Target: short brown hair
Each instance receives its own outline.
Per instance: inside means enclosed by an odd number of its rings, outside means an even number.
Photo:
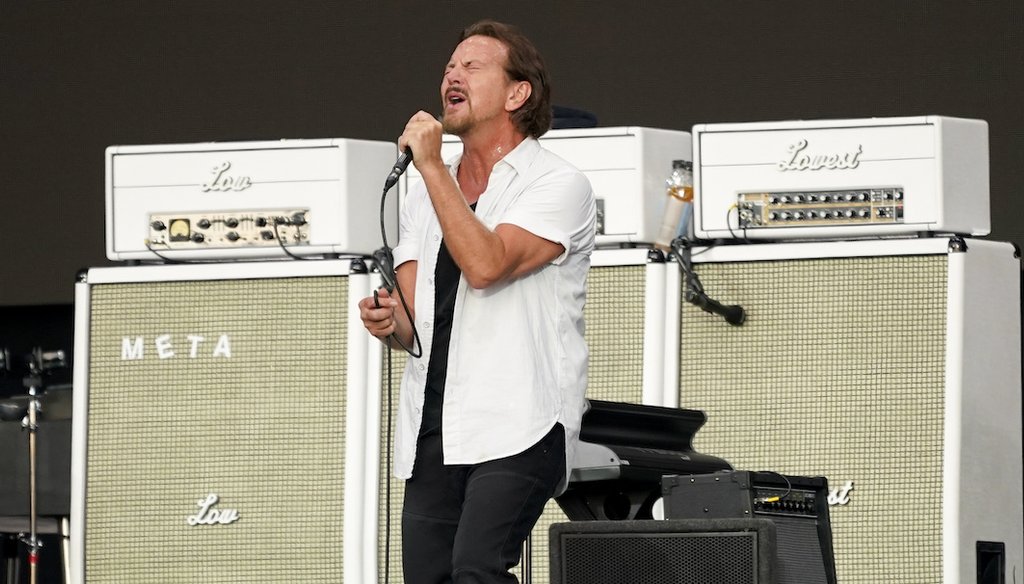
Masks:
[[[529,39],[514,26],[490,20],[482,20],[471,25],[463,30],[459,39],[459,43],[472,36],[486,36],[502,42],[508,49],[508,57],[505,69],[510,78],[515,81],[528,81],[532,87],[531,95],[523,105],[511,114],[512,120],[519,131],[528,136],[538,138],[549,130],[552,121],[551,90],[550,79],[540,53]]]

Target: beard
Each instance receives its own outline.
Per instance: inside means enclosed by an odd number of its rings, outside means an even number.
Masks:
[[[461,136],[472,127],[472,122],[469,116],[464,116],[454,119],[448,116],[442,116],[441,119],[442,128],[445,133],[457,136]]]

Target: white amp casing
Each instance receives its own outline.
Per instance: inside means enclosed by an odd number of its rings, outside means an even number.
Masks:
[[[212,260],[282,258],[287,255],[275,241],[218,244],[211,239],[201,244],[151,250],[146,246],[150,236],[150,215],[157,214],[196,217],[237,217],[274,211],[308,210],[305,240],[287,247],[293,255],[367,255],[382,245],[379,225],[381,189],[398,153],[395,143],[346,139],[304,139],[296,140],[120,146],[106,148],[106,254],[109,260],[157,260],[163,257],[178,260]],[[396,232],[396,204],[390,196],[385,217],[389,235]]]
[[[699,238],[795,239],[800,238],[851,238],[928,232],[985,235],[990,233],[988,127],[985,121],[936,116],[746,123],[704,124],[693,127],[694,177],[694,234]],[[899,193],[889,197],[899,208],[895,216],[870,219],[809,220],[808,214],[870,212],[869,208],[846,202],[830,206],[800,205],[796,220],[791,217],[794,207],[766,206],[764,213],[790,214],[786,219],[759,225],[743,224],[739,213],[751,211],[738,204],[741,194],[764,193],[765,201],[795,194],[817,201],[826,193],[869,192]]]
[[[598,246],[645,243],[652,243],[658,234],[666,201],[666,180],[671,173],[673,160],[691,160],[691,138],[689,133],[681,131],[630,126],[551,130],[539,139],[543,146],[583,171],[590,181],[598,202],[598,228],[596,242]],[[446,161],[462,151],[462,143],[456,136],[447,135],[443,137],[442,156]],[[421,177],[414,167],[410,167],[405,189]]]

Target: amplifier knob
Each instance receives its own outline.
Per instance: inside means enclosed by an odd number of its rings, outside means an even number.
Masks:
[[[205,237],[203,234],[199,233],[193,233],[190,238],[194,243],[201,243],[205,241]]]
[[[231,231],[226,234],[226,238],[231,241],[234,242],[239,240],[240,236],[237,232]]]
[[[262,239],[267,241],[275,239],[274,238],[274,234],[270,231],[265,230],[260,233]]]
[[[155,231],[162,231],[166,229],[166,225],[161,221],[157,220],[159,221],[153,221],[151,224],[151,228]]]
[[[204,218],[202,219],[201,219],[197,222],[197,226],[202,229],[207,229],[211,226],[211,222],[208,219]]]
[[[292,215],[291,223],[297,226],[301,226],[306,224],[305,214],[301,212],[297,212]]]
[[[255,225],[258,227],[265,227],[268,223],[266,218],[264,217],[260,217],[255,220]]]
[[[229,218],[224,221],[225,225],[229,228],[235,228],[239,225],[239,221],[235,218]]]

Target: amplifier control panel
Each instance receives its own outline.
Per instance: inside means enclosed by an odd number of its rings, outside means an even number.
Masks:
[[[755,487],[753,494],[753,509],[755,513],[778,515],[818,516],[819,511],[815,492],[809,490],[768,487]]]
[[[310,240],[310,210],[306,208],[293,209],[259,210],[187,213],[157,213],[149,215],[149,232],[148,245],[155,250],[165,249],[170,250],[245,247],[308,245]]]
[[[902,223],[904,219],[903,190],[900,186],[888,188],[763,193],[742,193],[738,195],[737,206],[739,218],[738,224],[740,229],[811,226],[825,226]]]

